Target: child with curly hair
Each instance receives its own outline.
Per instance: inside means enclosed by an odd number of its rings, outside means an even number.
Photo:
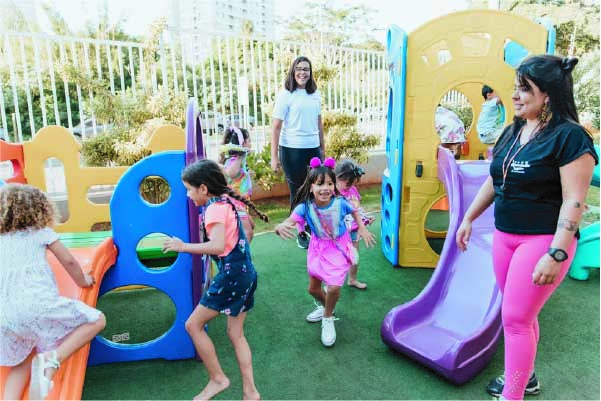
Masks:
[[[54,222],[54,208],[44,193],[35,187],[19,184],[8,184],[0,188],[0,289],[0,365],[11,367],[3,394],[3,399],[21,399],[31,370],[29,399],[44,399],[53,387],[52,379],[63,361],[94,338],[105,326],[105,317],[101,312],[77,300],[60,296],[53,273],[46,259],[46,249],[53,253],[79,287],[88,287],[94,285],[94,280],[88,273],[84,273],[77,260],[61,242],[51,227]]]

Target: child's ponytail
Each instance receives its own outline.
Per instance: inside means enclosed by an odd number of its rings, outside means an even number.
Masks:
[[[365,173],[364,169],[357,165],[349,159],[343,161],[337,165],[335,170],[337,178],[346,181],[351,186],[356,184]]]
[[[242,196],[232,189],[228,187],[228,192],[226,192],[227,195],[247,205],[262,221],[266,222],[270,221],[267,215],[258,210],[258,209],[255,204],[246,198]]]

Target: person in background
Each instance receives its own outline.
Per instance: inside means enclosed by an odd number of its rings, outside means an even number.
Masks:
[[[277,96],[273,116],[273,122],[271,150],[271,167],[275,172],[281,167],[286,177],[290,192],[290,203],[292,204],[297,192],[306,179],[309,162],[313,157],[321,158],[325,153],[325,147],[321,114],[321,98],[314,79],[310,60],[304,56],[298,56],[291,65],[285,83],[285,88]],[[307,230],[299,231],[297,239],[298,247],[308,249],[310,235]]]
[[[232,126],[225,130],[223,144],[221,147],[221,157],[220,161],[223,166],[224,172],[229,186],[236,191],[243,197],[250,200],[252,193],[252,182],[246,159],[251,146],[250,135],[246,129]],[[254,236],[254,223],[246,205],[240,201],[233,200],[237,207],[239,216],[241,219],[243,228],[250,244]]]
[[[476,127],[480,141],[484,144],[494,144],[502,132],[505,118],[505,110],[501,99],[496,94],[492,88],[486,85],[484,85],[482,89],[482,95],[484,99]]]
[[[361,197],[356,185],[365,173],[363,169],[350,160],[344,160],[338,163],[335,170],[336,176],[336,185],[339,192],[344,198],[352,204],[355,209],[359,211],[363,224],[366,226],[374,222],[374,218],[366,215],[361,207]],[[360,289],[367,289],[367,284],[357,279],[358,269],[358,259],[357,262],[351,266],[347,283],[350,286]],[[358,251],[359,244],[358,231],[358,227],[351,214],[345,218],[346,223],[349,228],[354,247]]]
[[[489,393],[502,399],[522,400],[525,395],[539,394],[540,384],[534,372],[534,365],[538,343],[541,339],[537,317],[544,305],[563,280],[573,259],[579,235],[578,227],[580,223],[594,167],[598,162],[591,135],[580,125],[574,99],[572,71],[578,62],[578,58],[565,58],[549,55],[540,55],[525,58],[516,69],[515,88],[512,98],[515,114],[513,123],[506,127],[494,147],[489,176],[478,192],[456,233],[456,243],[462,251],[468,247],[473,222],[494,202],[495,230],[493,236],[492,258],[497,284],[503,295],[502,316],[505,343],[505,374],[491,380],[487,387]]]
[[[465,131],[465,125],[455,112],[454,112],[438,104],[435,114],[435,129],[441,140],[441,146],[450,150],[454,154],[455,159],[459,159],[461,154],[461,149],[462,143],[466,142]]]

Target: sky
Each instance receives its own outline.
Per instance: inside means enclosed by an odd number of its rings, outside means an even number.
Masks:
[[[385,44],[386,30],[389,25],[394,24],[409,32],[430,20],[449,13],[467,8],[466,0],[346,0],[335,0],[328,3],[338,7],[345,5],[366,5],[375,11],[372,20],[378,28],[373,34],[375,38]],[[126,30],[132,34],[143,34],[151,22],[162,16],[167,15],[167,0],[108,0],[110,19],[115,21],[121,17],[127,17]],[[81,2],[85,1],[89,7],[88,14],[93,15],[98,0],[44,0],[55,5],[67,21],[75,30],[79,30],[85,19],[81,15]],[[305,1],[275,0],[275,14],[281,18],[286,19],[302,12]]]

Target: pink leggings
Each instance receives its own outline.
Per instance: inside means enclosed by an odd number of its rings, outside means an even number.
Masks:
[[[548,250],[554,235],[528,235],[510,234],[495,230],[493,240],[493,262],[497,283],[503,295],[502,311],[505,345],[505,383],[503,395],[508,400],[522,400],[524,392],[531,373],[534,369],[534,363],[539,335],[539,329],[537,317],[544,304],[559,285],[565,276],[574,256],[577,243],[574,239],[568,250],[569,259],[562,263],[559,275],[554,283],[550,285],[539,286],[532,284],[532,274],[537,263]]]

